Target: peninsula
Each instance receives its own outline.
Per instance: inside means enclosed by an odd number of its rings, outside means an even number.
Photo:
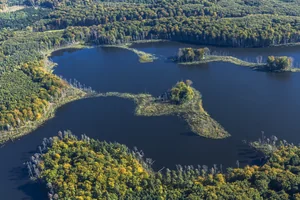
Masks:
[[[258,71],[277,72],[300,72],[300,69],[292,66],[292,58],[285,56],[268,56],[266,63],[262,63],[262,58],[258,59],[258,62],[250,62],[242,60],[232,56],[228,56],[212,55],[210,53],[210,48],[180,48],[177,53],[178,54],[170,59],[178,64],[185,65],[191,65],[207,63],[214,62],[227,62],[232,63],[236,65],[248,67]]]
[[[190,127],[191,131],[199,135],[207,138],[216,139],[222,139],[230,136],[230,134],[216,121],[205,111],[202,104],[202,100],[200,92],[195,89],[191,86],[192,82],[188,79],[186,82],[180,81],[168,91],[157,97],[153,97],[152,95],[148,94],[134,94],[113,92],[103,93],[96,95],[99,97],[105,97],[114,96],[134,100],[137,106],[134,113],[138,116],[155,116],[172,115],[176,115],[184,119]]]

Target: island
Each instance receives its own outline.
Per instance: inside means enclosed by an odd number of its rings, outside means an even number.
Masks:
[[[283,56],[268,56],[266,64],[262,62],[262,57],[258,57],[256,63],[252,62],[244,61],[235,57],[231,56],[211,55],[209,48],[205,47],[206,48],[180,48],[177,53],[177,55],[170,58],[173,61],[179,64],[184,65],[192,65],[205,63],[216,62],[227,62],[232,63],[236,65],[248,67],[258,71],[277,72],[300,72],[300,68],[293,67],[293,60],[291,57]]]
[[[153,97],[152,95],[148,94],[135,94],[112,92],[96,94],[96,96],[101,97],[108,97],[113,96],[130,99],[134,101],[137,106],[134,113],[138,116],[153,116],[172,115],[176,115],[184,119],[190,127],[191,131],[203,137],[214,139],[222,139],[230,136],[230,134],[216,121],[204,110],[202,103],[202,97],[199,91],[192,87],[192,81],[188,80],[184,82],[182,80],[176,84],[169,90],[157,97]]]
[[[223,169],[222,165],[216,165],[209,167],[205,165],[191,166],[185,166],[177,165],[177,169],[162,169],[156,172],[152,167],[154,161],[150,158],[146,158],[144,153],[137,149],[132,150],[124,145],[117,143],[110,143],[93,139],[83,134],[79,139],[69,131],[58,132],[58,136],[44,139],[38,150],[26,164],[31,179],[45,185],[48,189],[48,196],[50,200],[63,199],[141,199],[145,198],[152,199],[217,199],[221,197],[226,200],[237,199],[299,199],[300,148],[294,145],[286,144],[281,146],[273,152],[263,165],[259,166],[255,165],[240,168],[238,161],[236,168]]]

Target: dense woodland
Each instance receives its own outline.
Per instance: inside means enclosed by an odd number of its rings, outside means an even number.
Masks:
[[[96,0],[0,0],[0,131],[20,127],[28,121],[35,121],[42,117],[48,108],[65,95],[65,89],[70,85],[46,70],[45,57],[49,52],[58,48],[78,43],[90,45],[118,44],[147,39],[163,39],[197,44],[236,47],[261,47],[300,42],[300,0]],[[131,151],[122,144],[101,142],[83,136],[81,141],[66,131],[55,138],[45,139],[37,154],[32,157],[28,165],[30,176],[42,180],[49,187],[49,199],[201,199],[299,199],[300,148],[292,145],[280,145],[263,166],[254,166],[224,170],[219,165],[210,168],[206,166],[188,167],[177,166],[177,170],[166,170],[155,172],[151,167],[152,159],[144,159],[142,152],[137,150]],[[193,95],[188,82],[180,82],[169,91],[172,101],[179,104],[187,100]],[[178,58],[183,61],[202,60],[208,52],[204,49],[184,49]],[[274,69],[285,69],[291,65],[291,59],[284,57],[268,57],[268,67]],[[13,5],[25,6],[27,8],[13,12],[4,10]]]
[[[240,47],[257,47],[300,42],[300,12],[297,8],[300,0],[269,0],[265,1],[253,0],[198,0],[192,1],[188,0],[168,1],[136,0],[120,2],[66,0],[62,1],[42,0],[43,1],[27,0],[25,1],[10,1],[5,4],[14,5],[23,4],[30,7],[14,12],[0,13],[0,73],[6,70],[10,70],[23,63],[40,60],[46,51],[77,42],[94,45],[105,44],[117,44],[146,39],[163,39],[201,44]]]
[[[52,83],[54,84],[52,88],[47,84],[41,83],[42,78],[37,79],[25,66],[30,66],[36,62],[42,72],[44,56],[55,49],[77,43],[92,45],[111,44],[118,44],[147,39],[163,39],[201,44],[240,47],[259,47],[300,42],[300,19],[299,0],[190,0],[134,0],[112,1],[104,0],[100,1],[68,0],[57,1],[51,0],[0,0],[0,10],[15,5],[25,6],[24,9],[13,12],[0,12],[0,82],[5,84],[0,85],[1,113],[1,128],[19,125],[24,119],[35,120],[42,111],[53,95],[53,87],[55,91],[62,90],[63,84],[56,84],[58,78],[49,74]],[[180,49],[178,60],[182,61],[195,61],[203,59],[207,53],[206,49]],[[275,58],[269,57],[268,62],[269,69],[286,69],[292,61],[288,58]],[[26,109],[31,110],[34,116],[28,116],[22,112]],[[23,90],[19,83],[25,83],[27,87]],[[37,101],[41,101],[39,108],[33,104]],[[16,79],[15,85],[6,81]]]
[[[25,8],[14,12],[0,12],[0,83],[0,98],[1,102],[0,123],[1,130],[11,126],[16,127],[26,120],[37,120],[54,96],[58,96],[59,91],[63,90],[64,84],[57,84],[59,79],[49,73],[47,76],[48,84],[41,82],[43,78],[36,78],[34,73],[29,73],[26,66],[39,65],[38,69],[43,73],[45,55],[58,48],[78,43],[90,45],[113,44],[118,44],[147,39],[162,39],[201,44],[237,47],[259,47],[300,42],[300,17],[299,0],[188,0],[134,0],[110,1],[106,0],[98,1],[74,0],[0,0],[0,10],[17,5],[25,6]],[[178,60],[184,62],[197,61],[205,58],[208,53],[207,49],[187,49],[179,50]],[[274,70],[287,69],[291,64],[291,60],[284,57],[278,58],[269,57],[268,62],[268,68]],[[15,83],[6,83],[10,80],[15,80]],[[25,109],[29,112],[29,116],[24,113]],[[22,87],[20,83],[25,83]]]
[[[64,90],[67,86],[67,83],[45,70],[42,63],[33,62],[21,66],[21,70],[17,70],[13,72],[3,74],[0,79],[0,130],[6,130],[23,125],[28,121],[35,121],[41,118],[49,108],[50,104],[53,103],[60,98],[64,94]]]
[[[50,199],[148,199],[188,199],[192,200],[209,199],[288,199],[296,200],[300,198],[300,175],[300,150],[297,146],[281,143],[268,159],[264,165],[260,166],[247,166],[243,168],[235,168],[223,169],[221,164],[209,167],[204,165],[195,167],[191,166],[177,166],[177,170],[171,170],[167,169],[156,172],[151,167],[152,159],[145,159],[144,153],[136,149],[132,151],[125,146],[117,143],[112,143],[102,142],[91,139],[84,135],[80,140],[69,132],[60,132],[58,137],[48,139],[44,139],[43,144],[39,148],[39,152],[32,156],[31,161],[27,163],[29,173],[32,178],[41,180],[48,186]]]

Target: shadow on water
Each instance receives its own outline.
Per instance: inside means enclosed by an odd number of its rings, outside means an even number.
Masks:
[[[10,180],[13,181],[24,181],[24,184],[18,185],[17,190],[19,190],[27,196],[27,197],[22,198],[22,200],[46,200],[48,199],[47,194],[48,193],[47,189],[43,183],[37,181],[33,181],[29,180],[28,172],[25,164],[22,166],[14,168],[9,172],[10,174]]]
[[[48,200],[48,191],[44,184],[37,182],[29,182],[25,184],[18,187],[18,190],[21,190],[27,197],[22,198],[22,200]]]
[[[51,53],[51,57],[53,56],[60,57],[64,55],[66,53],[71,53],[81,50],[77,48],[65,48],[67,49],[63,49],[57,50]]]
[[[240,167],[247,164],[260,164],[265,162],[260,153],[243,144],[242,140],[253,141],[259,137],[261,130],[297,144],[300,140],[298,133],[300,129],[298,118],[300,111],[300,80],[299,73],[290,73],[276,74],[261,72],[256,72],[244,67],[238,67],[232,64],[216,62],[197,66],[183,66],[157,59],[152,63],[143,64],[139,63],[136,55],[132,52],[116,48],[94,48],[96,49],[72,50],[55,52],[53,60],[60,65],[55,69],[55,73],[69,79],[75,79],[97,91],[106,92],[111,91],[137,93],[146,92],[156,96],[168,89],[178,81],[189,79],[193,81],[193,86],[203,94],[203,105],[206,111],[233,136],[223,140],[211,140],[196,135],[189,130],[186,123],[175,116],[151,117],[138,117],[133,114],[135,107],[133,102],[116,98],[104,98],[86,99],[70,103],[57,110],[56,117],[48,121],[37,130],[15,142],[6,144],[0,151],[0,158],[4,161],[0,166],[0,188],[1,198],[6,199],[42,200],[47,199],[47,193],[44,185],[28,181],[26,166],[21,165],[28,160],[44,137],[50,137],[54,135],[60,130],[70,130],[77,135],[84,133],[92,138],[125,144],[130,148],[137,147],[145,152],[146,156],[154,159],[157,170],[163,167],[174,168],[176,164],[189,165],[206,165],[221,164],[225,167],[235,167],[238,159],[240,163]],[[169,45],[164,43],[142,46],[146,52],[165,57],[172,56],[183,45],[176,43]],[[232,50],[234,54],[242,56],[249,56],[249,52],[254,57],[262,53],[249,49],[245,50]],[[295,56],[300,55],[298,50],[294,50],[291,54]],[[266,54],[273,54],[271,48]],[[277,117],[279,112],[282,117]]]
[[[269,78],[273,79],[273,80],[285,82],[290,80],[291,78],[293,73],[292,72],[276,73],[267,73],[266,71],[266,76]]]
[[[23,180],[28,180],[29,176],[28,177],[28,172],[26,166],[26,165],[18,167],[12,169],[10,172],[10,180],[16,181]]]

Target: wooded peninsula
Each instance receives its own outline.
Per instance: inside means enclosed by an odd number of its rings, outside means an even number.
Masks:
[[[240,59],[230,56],[211,55],[209,48],[200,48],[196,49],[190,48],[180,48],[177,53],[178,54],[170,59],[180,64],[187,65],[192,65],[204,63],[217,62],[229,62],[237,65],[242,66],[250,67],[257,71],[278,72],[300,72],[300,68],[296,68],[292,66],[292,62],[293,62],[292,58],[285,56],[278,56],[276,57],[272,56],[268,56],[266,63],[262,63],[262,57],[257,57],[257,63],[252,62],[244,61]]]
[[[173,115],[177,115],[185,120],[190,127],[191,131],[201,136],[213,139],[221,139],[231,136],[228,132],[205,111],[202,105],[202,97],[199,91],[191,87],[193,81],[187,80],[186,82],[180,81],[168,91],[157,97],[153,97],[152,95],[148,94],[134,94],[113,92],[103,93],[98,94],[95,96],[102,97],[108,97],[113,96],[117,97],[130,99],[134,101],[137,106],[135,112],[136,116],[154,116]]]

